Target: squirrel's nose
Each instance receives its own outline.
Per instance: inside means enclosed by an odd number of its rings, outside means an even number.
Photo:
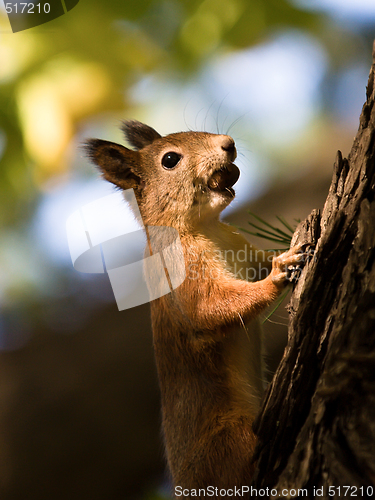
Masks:
[[[229,136],[223,136],[223,141],[221,145],[222,150],[226,151],[229,155],[230,161],[234,161],[237,155],[235,144],[234,140]]]

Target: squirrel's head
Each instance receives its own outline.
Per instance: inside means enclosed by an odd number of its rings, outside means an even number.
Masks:
[[[174,133],[163,137],[151,127],[136,121],[128,121],[123,123],[122,129],[128,142],[133,146],[133,150],[118,144],[98,139],[92,139],[87,142],[86,149],[91,160],[100,167],[103,177],[122,189],[134,188],[144,223],[151,225],[164,225],[171,226],[196,225],[201,220],[217,216],[232,200],[235,194],[232,187],[239,179],[239,169],[233,163],[236,157],[235,143],[230,136],[213,134],[202,132],[188,132]]]

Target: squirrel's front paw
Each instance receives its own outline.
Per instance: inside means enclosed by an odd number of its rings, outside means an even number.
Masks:
[[[273,258],[271,275],[273,284],[280,288],[284,286],[288,283],[297,281],[306,262],[313,257],[314,245],[305,243],[296,246],[284,253]]]

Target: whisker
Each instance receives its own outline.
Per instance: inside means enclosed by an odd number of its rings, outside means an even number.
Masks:
[[[198,127],[197,123],[199,114],[204,110],[204,107],[202,107],[198,112],[196,115],[195,122],[195,129],[197,132]]]
[[[183,115],[185,125],[189,131],[192,131],[187,122],[186,115],[187,106],[189,105],[193,97],[191,97],[187,102],[184,108]]]
[[[217,111],[216,120],[216,126],[217,134],[219,134],[220,133],[219,128],[219,115],[223,104],[225,100],[229,95],[229,91],[225,96],[220,103],[220,104]],[[224,120],[223,127],[224,129],[224,124],[225,122]]]
[[[208,109],[205,117],[203,131],[206,131],[206,122],[209,114],[211,110],[211,109],[215,103],[216,101],[215,99],[211,104]]]
[[[230,126],[227,131],[226,134],[229,135],[230,130],[242,119],[248,114],[249,114],[249,110],[248,112],[246,112],[235,120]]]

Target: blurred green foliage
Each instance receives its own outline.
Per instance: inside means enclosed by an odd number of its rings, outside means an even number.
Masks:
[[[73,152],[70,145],[75,134],[85,120],[94,115],[111,111],[124,112],[130,105],[127,90],[141,77],[154,71],[177,74],[186,79],[215,52],[247,47],[260,41],[277,28],[293,27],[316,31],[319,21],[319,16],[295,8],[285,0],[171,0],[159,1],[141,0],[124,1],[82,0],[69,13],[46,24],[13,34],[4,12],[0,17],[0,226],[28,220],[41,190],[45,188],[46,182],[55,176],[68,173]]]

